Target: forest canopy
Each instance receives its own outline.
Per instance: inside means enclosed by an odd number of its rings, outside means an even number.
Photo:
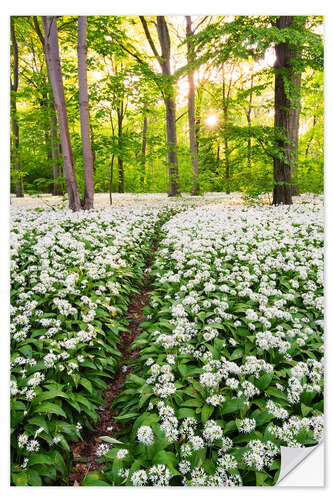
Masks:
[[[319,16],[119,16],[13,16],[11,20],[11,192],[19,196],[42,193],[68,194],[70,209],[93,208],[93,192],[114,192],[166,192],[173,197],[185,191],[194,195],[214,191],[230,192],[241,191],[247,196],[256,197],[263,193],[273,193],[273,203],[292,204],[292,195],[304,192],[322,193],[323,189],[324,146],[323,139],[323,18]]]

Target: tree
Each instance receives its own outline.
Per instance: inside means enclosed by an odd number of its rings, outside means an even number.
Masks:
[[[17,117],[16,95],[17,95],[19,79],[19,61],[18,48],[15,31],[14,18],[11,16],[10,22],[13,59],[13,79],[10,75],[10,99],[11,121],[12,134],[11,157],[11,162],[17,178],[15,191],[17,197],[23,197],[24,195],[23,181],[20,164],[19,147],[19,127]]]
[[[147,108],[146,103],[144,104],[143,115],[143,122],[142,135],[141,156],[140,161],[141,169],[140,176],[142,189],[144,185],[145,174],[146,158],[147,134],[148,122],[148,117],[146,112]]]
[[[88,101],[87,67],[87,41],[87,16],[78,16],[78,46],[77,50],[78,54],[78,66],[79,88],[80,124],[81,122],[81,136],[84,164],[84,185],[85,187],[83,205],[84,210],[93,208],[94,196],[93,165],[93,158],[90,139],[90,127]]]
[[[55,105],[50,78],[49,71],[47,71],[48,79],[50,90],[50,95],[46,97],[46,102],[48,109],[50,127],[51,149],[52,166],[54,183],[53,184],[52,194],[56,196],[57,195],[63,194],[63,185],[59,183],[58,179],[62,177],[61,154],[61,150],[58,138],[58,126]],[[42,45],[44,54],[46,61],[46,52],[45,39],[39,24],[37,16],[33,16],[33,23],[34,29]]]
[[[274,65],[275,71],[275,113],[274,126],[282,131],[284,136],[276,142],[282,153],[274,158],[274,177],[273,204],[292,204],[292,182],[291,175],[292,167],[295,163],[298,139],[299,107],[297,101],[300,84],[300,75],[295,73],[293,66],[293,60],[296,54],[295,48],[291,48],[289,42],[282,42],[275,45],[276,61]],[[280,16],[276,22],[276,27],[281,30],[292,26],[294,16]]]
[[[160,66],[164,79],[163,95],[166,111],[168,154],[170,189],[169,196],[175,196],[179,195],[179,180],[177,150],[177,136],[176,113],[175,91],[173,81],[171,70],[171,42],[167,23],[164,16],[157,16],[157,30],[161,53],[159,53],[151,36],[147,22],[144,16],[139,16],[144,29],[146,37],[154,55]]]
[[[75,211],[79,211],[81,207],[79,192],[74,171],[74,163],[73,152],[70,138],[66,106],[59,51],[58,33],[57,26],[57,21],[55,16],[42,16],[45,42],[45,49],[47,64],[51,82],[58,118],[60,137],[64,161],[64,170],[66,181],[66,185],[68,196],[69,208]]]
[[[188,96],[188,114],[189,132],[190,142],[191,160],[193,171],[193,178],[192,195],[199,195],[198,166],[198,152],[197,129],[195,109],[195,96],[194,75],[194,71],[190,69],[187,76],[189,89]],[[185,16],[186,20],[187,61],[190,66],[193,61],[193,51],[191,37],[194,33],[192,26],[191,16]]]

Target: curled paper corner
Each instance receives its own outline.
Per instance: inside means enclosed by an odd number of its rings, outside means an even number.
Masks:
[[[279,477],[277,481],[275,486],[282,486],[281,481],[302,462],[315,450],[324,443],[321,440],[317,445],[309,447],[303,448],[298,448],[281,446],[281,465]],[[320,471],[322,477],[324,476],[323,471]],[[324,453],[323,445],[322,447],[322,453]],[[324,486],[317,484],[313,486]]]

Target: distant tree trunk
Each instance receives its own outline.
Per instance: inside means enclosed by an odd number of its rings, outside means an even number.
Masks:
[[[124,193],[124,173],[123,156],[122,158],[123,150],[123,99],[117,109],[118,127],[118,150],[119,148],[118,155],[118,193]]]
[[[307,157],[309,153],[311,148],[311,144],[314,138],[315,130],[315,126],[317,122],[317,118],[315,114],[313,117],[313,119],[312,132],[310,137],[307,142],[307,146],[305,152],[305,156]]]
[[[230,166],[229,149],[228,140],[226,136],[224,138],[225,159],[225,172],[226,190],[226,194],[230,194]]]
[[[275,71],[275,117],[274,126],[282,130],[285,138],[279,139],[277,143],[281,152],[281,157],[274,159],[274,179],[273,204],[292,204],[292,194],[293,190],[291,174],[292,170],[296,171],[299,116],[298,96],[300,85],[300,75],[296,75],[292,67],[293,60],[296,56],[297,52],[295,49],[291,48],[287,41],[276,45],[275,50],[276,54]],[[294,20],[294,16],[280,16],[277,21],[276,25],[278,29],[282,29],[292,26]],[[286,80],[289,84],[289,92],[285,84]]]
[[[229,147],[227,135],[227,128],[229,116],[228,113],[229,98],[229,94],[231,83],[230,84],[228,93],[226,92],[226,88],[224,74],[224,67],[222,67],[222,73],[223,77],[222,84],[223,111],[224,123],[225,130],[224,131],[224,146],[225,168],[225,176],[226,194],[230,194],[230,170]]]
[[[252,107],[253,93],[251,92],[249,96],[249,100],[248,107],[246,111],[246,115],[249,131],[250,133],[251,125],[251,119]],[[251,160],[252,148],[251,137],[249,136],[247,144],[247,152],[248,168],[251,169]],[[252,74],[251,76],[251,81],[250,88],[252,91],[253,87],[253,84],[254,78]]]
[[[109,191],[109,195],[110,205],[112,205],[112,192],[113,174],[113,170],[114,158],[114,154],[112,154],[112,156],[110,164],[110,174]]]
[[[190,142],[191,160],[193,172],[192,191],[192,195],[199,195],[198,165],[198,146],[196,130],[195,107],[195,95],[194,76],[194,72],[190,70],[188,74],[188,83],[189,87],[188,98],[188,112],[189,134]],[[187,60],[188,64],[192,63],[194,59],[193,56],[193,49],[191,40],[189,39],[193,34],[191,16],[185,16],[186,20],[187,53]]]
[[[83,204],[83,208],[88,210],[93,208],[94,196],[93,163],[93,158],[90,139],[90,126],[88,102],[87,66],[87,16],[78,16],[78,45],[77,49],[78,55],[79,96],[81,135],[84,164],[84,183],[85,187]]]
[[[45,36],[45,49],[49,74],[53,91],[58,118],[60,137],[64,161],[64,171],[66,180],[66,184],[69,202],[69,208],[75,211],[81,210],[81,205],[79,193],[74,171],[74,166],[73,153],[70,139],[66,106],[60,61],[57,25],[56,16],[42,16]]]
[[[148,118],[145,112],[146,110],[146,105],[144,108],[144,118],[143,123],[142,138],[141,157],[140,162],[141,166],[140,175],[142,190],[144,186],[145,173],[146,159],[147,133],[148,123]]]
[[[172,76],[170,63],[171,55],[170,49],[171,45],[170,37],[168,27],[164,16],[157,16],[157,30],[161,51],[161,55],[159,54],[151,37],[147,23],[143,15],[139,17],[141,21],[148,41],[155,56],[160,65],[163,74],[165,78],[165,84],[162,92],[166,110],[167,133],[168,151],[169,175],[170,187],[169,196],[179,196],[179,174],[178,169],[177,146],[176,108],[175,97],[175,91],[173,83],[171,81]]]
[[[11,149],[11,162],[14,170],[18,178],[16,182],[15,191],[17,197],[24,197],[23,179],[20,173],[19,141],[19,127],[17,117],[16,95],[18,88],[18,78],[19,74],[18,67],[19,62],[18,57],[18,47],[16,37],[14,22],[13,18],[10,18],[11,37],[13,56],[13,81],[10,77],[10,102],[12,138]]]

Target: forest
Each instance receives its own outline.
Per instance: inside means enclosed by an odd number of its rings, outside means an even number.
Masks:
[[[315,447],[324,437],[324,172],[323,20],[322,16],[185,16],[11,16],[10,21],[10,116],[11,133],[10,254],[10,486],[182,486],[227,487],[284,485],[283,448]]]
[[[113,193],[167,193],[173,197],[185,192],[194,195],[210,192],[242,192],[245,197],[254,198],[267,193],[274,204],[291,204],[293,195],[306,192],[323,193],[324,164],[323,113],[323,18],[319,16],[128,16],[62,16],[58,17],[16,16],[10,20],[11,46],[11,192],[18,197],[46,193],[68,196],[69,206],[75,210],[92,207],[94,193]]]

